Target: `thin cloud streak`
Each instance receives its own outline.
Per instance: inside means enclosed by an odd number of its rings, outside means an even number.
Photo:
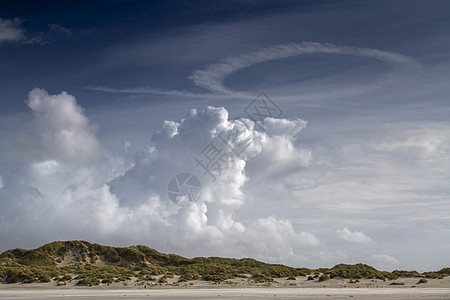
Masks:
[[[33,44],[44,45],[50,43],[55,34],[62,34],[68,36],[73,36],[73,31],[58,24],[48,24],[48,31],[31,33],[23,26],[23,20],[19,18],[9,19],[4,19],[0,18],[0,44],[5,43]]]
[[[180,97],[189,98],[215,99],[236,98],[247,98],[251,99],[252,96],[242,93],[235,93],[231,95],[212,94],[198,93],[194,93],[186,91],[171,90],[167,90],[155,88],[148,87],[128,88],[122,89],[118,88],[114,88],[99,86],[94,86],[90,87],[86,87],[86,89],[95,91],[104,92],[114,93],[133,94],[155,94],[159,95]]]
[[[254,65],[271,61],[307,54],[340,54],[354,56],[365,57],[388,63],[394,66],[406,69],[416,69],[419,65],[414,59],[401,54],[369,48],[360,48],[348,46],[340,46],[328,43],[304,42],[275,45],[271,47],[261,49],[257,51],[239,55],[227,57],[214,64],[212,64],[203,69],[194,71],[188,78],[192,80],[195,85],[203,88],[212,92],[211,94],[195,93],[186,91],[170,90],[148,87],[119,89],[107,87],[87,87],[87,89],[98,91],[115,93],[156,94],[171,96],[194,98],[251,98],[255,96],[245,92],[239,92],[231,90],[224,86],[223,81],[235,72],[243,70]]]
[[[368,48],[360,48],[345,46],[339,46],[331,44],[324,44],[312,42],[303,42],[299,43],[294,43],[284,44],[262,49],[258,51],[233,57],[229,57],[222,60],[215,64],[209,65],[205,69],[196,71],[189,77],[196,85],[215,92],[219,92],[227,94],[232,94],[233,92],[223,86],[223,81],[227,76],[256,64],[306,54],[342,54],[356,56],[366,57],[404,67],[416,67],[417,65],[414,59],[408,57],[400,54]]]

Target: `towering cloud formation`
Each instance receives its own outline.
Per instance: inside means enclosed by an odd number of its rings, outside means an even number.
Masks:
[[[230,255],[235,255],[236,252],[256,255],[269,252],[275,256],[284,253],[293,253],[297,245],[318,245],[318,239],[311,234],[305,233],[298,234],[293,229],[289,221],[276,219],[270,216],[245,224],[235,218],[236,212],[251,195],[243,193],[243,187],[252,188],[257,183],[263,190],[268,184],[267,177],[282,175],[286,168],[300,168],[308,164],[310,155],[307,150],[297,149],[293,143],[296,135],[307,123],[301,120],[286,120],[266,119],[264,125],[266,132],[255,130],[255,124],[247,119],[229,120],[227,111],[223,108],[208,107],[200,111],[194,109],[179,123],[166,121],[158,132],[153,135],[151,145],[136,158],[133,168],[111,183],[112,190],[119,198],[124,206],[134,207],[136,211],[148,210],[150,216],[149,227],[160,228],[163,221],[168,223],[171,234],[163,239],[173,247],[188,249],[195,243],[205,244],[223,254],[225,242]],[[172,176],[181,172],[191,172],[201,179],[203,185],[202,198],[190,207],[181,208],[168,201],[166,196],[167,184]],[[220,172],[209,175],[198,162],[202,159],[202,151],[212,146],[220,148],[225,139],[229,143],[221,148],[223,154],[229,148],[228,155],[223,160]],[[276,247],[266,239],[280,240]],[[259,244],[259,250],[252,249]],[[265,180],[265,185],[259,185]],[[167,233],[167,228],[162,231]]]
[[[41,158],[47,158],[70,163],[89,162],[95,159],[99,152],[100,146],[95,133],[95,129],[90,123],[84,114],[83,109],[78,106],[74,97],[64,92],[58,95],[49,95],[45,90],[39,89],[34,89],[29,93],[27,104],[34,114],[34,118],[28,127],[28,131],[21,139],[25,150],[32,151]]]
[[[307,123],[299,119],[265,119],[260,131],[255,129],[255,123],[247,119],[229,120],[227,109],[208,107],[202,110],[192,109],[185,119],[178,122],[166,121],[152,137],[151,142],[130,164],[123,159],[110,154],[99,144],[93,127],[73,96],[64,92],[58,95],[50,95],[40,88],[30,91],[28,105],[35,116],[18,142],[33,150],[20,152],[24,159],[22,166],[3,177],[3,186],[0,190],[0,238],[5,241],[28,239],[36,241],[77,238],[117,244],[144,243],[165,251],[176,251],[188,255],[220,255],[249,256],[265,259],[275,258],[293,262],[302,248],[319,245],[319,240],[311,233],[295,231],[290,221],[268,215],[252,220],[240,220],[236,213],[248,200],[257,203],[264,199],[254,198],[250,191],[257,190],[262,194],[267,190],[273,177],[277,177],[278,189],[283,189],[283,176],[302,169],[310,163],[311,152],[296,145],[296,136]],[[167,195],[167,184],[174,175],[184,172],[193,173],[202,183],[202,197],[190,206],[182,207],[170,201]],[[222,146],[221,169],[209,174],[199,163],[206,147]]]

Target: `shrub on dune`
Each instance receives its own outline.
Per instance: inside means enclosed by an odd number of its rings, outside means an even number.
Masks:
[[[424,278],[421,278],[418,282],[417,284],[424,284],[428,283],[428,280]]]
[[[329,275],[325,274],[323,274],[320,276],[318,281],[321,282],[325,281],[330,280],[330,279]]]

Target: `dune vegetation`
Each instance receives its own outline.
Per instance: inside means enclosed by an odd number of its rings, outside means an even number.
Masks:
[[[134,278],[143,283],[148,282],[164,283],[178,275],[178,282],[186,282],[192,280],[203,280],[217,283],[225,282],[229,279],[240,277],[247,278],[255,282],[270,283],[276,278],[287,278],[291,280],[302,276],[309,280],[325,281],[331,278],[346,278],[355,280],[362,278],[389,280],[395,280],[402,277],[440,278],[450,275],[450,267],[434,272],[426,272],[421,274],[416,271],[380,271],[370,266],[363,264],[350,265],[340,264],[330,268],[322,268],[314,270],[305,268],[295,268],[277,264],[268,264],[249,258],[240,259],[216,257],[197,257],[192,259],[173,254],[165,254],[146,246],[117,247],[105,246],[84,241],[56,241],[31,250],[19,249],[8,250],[0,254],[0,282],[9,283],[55,282],[59,285],[64,285],[68,282],[75,281],[77,285],[91,286],[119,282],[125,282]]]

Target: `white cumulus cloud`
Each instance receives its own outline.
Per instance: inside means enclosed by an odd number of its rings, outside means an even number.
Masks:
[[[63,92],[57,95],[49,95],[45,90],[36,88],[29,93],[27,104],[34,114],[34,118],[28,125],[27,131],[17,139],[21,149],[36,158],[52,158],[67,162],[91,162],[99,153],[100,149],[100,145],[95,134],[95,128],[84,114],[83,109],[77,105],[76,100],[73,96]]]
[[[336,232],[338,235],[339,239],[343,240],[344,241],[358,243],[370,243],[374,241],[368,236],[362,232],[360,231],[351,231],[346,227],[342,229],[338,229]]]
[[[22,157],[23,165],[6,174],[2,174],[3,186],[0,190],[0,239],[8,244],[17,244],[22,240],[43,242],[58,239],[85,239],[112,244],[146,244],[162,251],[177,252],[186,255],[212,255],[249,256],[265,260],[280,258],[286,263],[297,264],[302,249],[319,246],[320,240],[312,233],[295,229],[289,220],[268,214],[252,219],[240,219],[236,214],[245,203],[257,205],[263,200],[245,192],[258,185],[263,194],[265,188],[270,189],[269,177],[291,173],[296,170],[284,170],[288,164],[299,170],[308,163],[310,153],[294,143],[298,134],[307,124],[301,119],[268,119],[266,132],[255,130],[254,122],[245,118],[230,120],[226,108],[208,107],[201,110],[192,109],[184,119],[177,121],[165,121],[159,130],[152,135],[151,142],[129,163],[123,158],[111,154],[100,145],[93,126],[74,97],[66,93],[50,95],[43,89],[34,89],[29,94],[28,103],[34,117],[24,129],[16,145],[18,155]],[[201,198],[190,206],[182,207],[170,201],[167,191],[170,179],[175,175],[184,172],[192,173],[200,179],[202,186]],[[228,152],[223,159],[223,168],[212,177],[193,158],[203,159],[201,151],[211,144],[222,147],[222,153]],[[280,166],[265,170],[265,176],[256,177],[260,156]],[[274,201],[268,196],[264,201]],[[280,189],[286,189],[281,181]]]

